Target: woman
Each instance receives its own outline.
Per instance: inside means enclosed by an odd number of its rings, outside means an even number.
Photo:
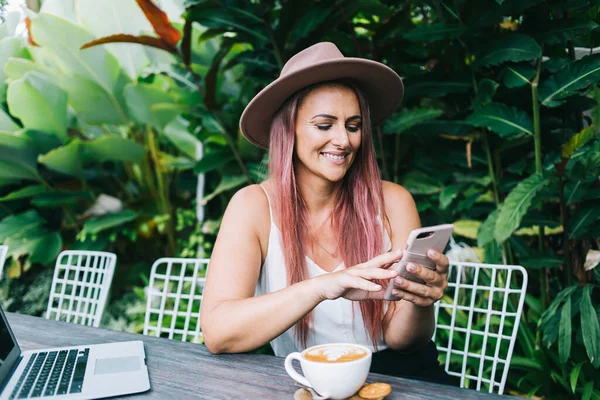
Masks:
[[[375,351],[371,371],[402,376],[409,376],[443,382],[448,378],[437,363],[437,353],[431,339],[434,327],[433,303],[442,297],[447,281],[448,260],[443,254],[432,252],[428,256],[437,263],[436,272],[418,265],[410,265],[413,274],[425,280],[426,286],[400,279],[390,266],[401,258],[409,232],[421,224],[412,196],[399,185],[381,180],[375,156],[370,124],[382,123],[400,105],[404,87],[397,74],[385,65],[365,59],[345,58],[333,43],[319,43],[297,54],[286,63],[279,78],[264,89],[248,105],[240,121],[240,128],[250,142],[269,149],[269,180],[246,187],[235,194],[226,210],[211,258],[203,300],[201,324],[206,345],[212,353],[248,352],[270,342],[276,355],[282,357],[316,344],[338,342],[360,343]],[[396,302],[383,301],[384,286],[394,277]]]

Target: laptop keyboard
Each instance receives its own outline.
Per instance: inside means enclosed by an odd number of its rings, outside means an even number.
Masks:
[[[44,397],[68,394],[81,392],[89,353],[89,348],[82,349],[76,349],[47,352],[41,352],[33,354],[29,360],[16,386],[10,396],[10,399],[18,399]]]

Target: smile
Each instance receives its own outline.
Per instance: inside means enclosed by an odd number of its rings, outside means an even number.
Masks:
[[[345,159],[348,154],[344,153],[345,154],[335,154],[324,152],[320,153],[320,154],[330,161],[334,163],[335,164],[343,164],[345,161]]]

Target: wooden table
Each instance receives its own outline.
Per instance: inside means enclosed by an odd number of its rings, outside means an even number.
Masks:
[[[284,370],[284,359],[268,355],[246,354],[213,355],[202,345],[186,343],[159,338],[64,323],[41,318],[11,313],[7,313],[8,320],[23,351],[48,347],[96,344],[118,341],[143,340],[146,354],[151,386],[151,391],[128,397],[131,398],[172,399],[291,399],[298,387]],[[367,382],[386,382],[392,385],[394,391],[385,399],[445,399],[499,399],[509,397],[495,395],[469,390],[377,374],[370,374]]]

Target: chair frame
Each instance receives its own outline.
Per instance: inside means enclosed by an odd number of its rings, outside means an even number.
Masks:
[[[496,386],[499,394],[503,393],[509,369],[525,298],[528,279],[527,271],[520,265],[499,265],[465,262],[451,262],[450,268],[457,268],[456,279],[449,280],[448,287],[454,287],[454,297],[451,304],[438,302],[435,305],[435,316],[436,324],[433,338],[434,342],[438,329],[449,330],[448,347],[438,346],[438,351],[445,353],[446,357],[444,368],[449,375],[460,377],[460,386],[465,388],[465,380],[468,379],[477,381],[476,390],[481,390],[482,383],[489,383],[489,390],[491,394]],[[482,354],[469,353],[469,343],[473,332],[483,336]],[[484,332],[477,330],[472,327],[474,312],[484,313],[486,317]],[[474,307],[477,292],[488,291],[490,296],[487,302],[487,309]],[[454,349],[452,345],[455,332],[466,333],[465,350]],[[457,308],[468,313],[467,329],[455,326]],[[477,376],[467,375],[466,371],[468,358],[479,359],[479,367]],[[491,270],[491,281],[490,286],[482,286],[478,284],[479,274],[482,269]],[[450,371],[450,361],[452,353],[462,357],[462,367],[460,372]],[[451,318],[450,325],[442,325],[438,319],[440,308],[446,308],[451,310]],[[458,303],[458,296],[461,289],[470,289],[470,306],[463,306]],[[515,313],[507,310],[509,294],[518,294],[519,298]],[[492,314],[500,317],[499,330],[497,334],[489,332]],[[502,310],[498,311],[492,308],[495,292],[503,294]],[[504,334],[506,317],[514,317],[515,321],[509,336]],[[485,360],[492,361],[492,368],[490,380],[483,378]],[[489,337],[495,337],[497,341],[492,357],[487,355],[488,341]],[[472,284],[462,282],[465,269],[474,269]],[[506,280],[504,287],[496,286],[499,271],[506,271]],[[519,288],[512,288],[511,283],[515,273],[521,273],[522,279]],[[508,349],[505,360],[500,357],[500,349],[502,341],[508,341]],[[499,363],[504,363],[504,368],[500,381],[496,382],[496,373]]]
[[[160,258],[155,261],[151,268],[150,279],[148,287],[143,334],[160,337],[162,333],[168,333],[168,339],[173,340],[175,334],[182,335],[181,341],[187,341],[188,337],[192,335],[192,342],[197,344],[202,336],[200,328],[200,311],[193,313],[192,308],[195,301],[202,302],[202,294],[196,294],[196,289],[199,285],[203,289],[206,278],[199,278],[198,275],[201,269],[207,269],[210,259],[206,258]],[[179,311],[179,306],[181,299],[190,300],[186,311]],[[173,310],[165,310],[167,298],[175,298]],[[163,319],[165,315],[174,316],[169,327],[163,327]],[[180,330],[176,328],[177,317],[185,317],[184,328]],[[195,329],[190,332],[189,326],[192,315],[198,318]],[[184,282],[191,283],[190,293],[182,293]],[[179,275],[172,275],[173,264],[181,266]],[[150,324],[152,314],[158,314],[158,321],[156,326]],[[170,282],[177,283],[177,288],[175,292],[169,291]],[[193,276],[186,275],[187,268],[191,264],[193,268]],[[160,305],[158,309],[153,307],[153,299],[160,299]],[[158,273],[157,269],[166,264],[166,273]],[[155,291],[158,282],[163,282],[162,290]]]
[[[69,323],[99,327],[114,274],[117,256],[113,253],[98,251],[72,250],[61,251],[57,259],[45,318],[59,320],[64,316]],[[70,293],[65,293],[67,286],[71,286]],[[53,307],[54,300],[58,300],[58,307]],[[70,279],[71,271],[75,271],[74,278]],[[64,306],[66,301],[70,302],[65,310]],[[73,259],[78,260],[73,265]],[[82,264],[85,257],[85,265]],[[60,286],[60,291],[56,288]]]

